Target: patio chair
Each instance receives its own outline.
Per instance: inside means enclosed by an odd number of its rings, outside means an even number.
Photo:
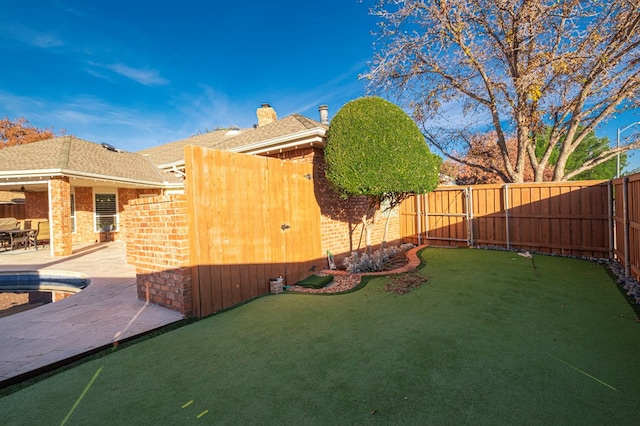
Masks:
[[[36,249],[39,244],[50,244],[50,229],[48,221],[42,221],[38,223],[37,232],[35,236],[35,245]]]
[[[11,236],[2,232],[7,231],[13,230],[19,227],[19,221],[14,218],[0,218],[0,247],[6,248],[11,245]]]

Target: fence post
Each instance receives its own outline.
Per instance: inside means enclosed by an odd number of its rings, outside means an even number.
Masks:
[[[422,213],[421,204],[421,198],[422,198],[421,194],[416,194],[415,198],[416,200],[416,205],[417,223],[418,245],[419,246],[423,245],[422,244],[421,225],[421,217]]]
[[[615,230],[614,209],[613,186],[613,181],[610,179],[607,185],[608,193],[608,211],[609,233],[609,258],[610,260],[614,259],[615,247]]]
[[[425,194],[424,212],[425,220],[425,243],[429,244],[429,195],[436,191],[432,191],[432,192]]]
[[[467,187],[465,191],[467,196],[467,207],[466,218],[468,230],[467,233],[468,242],[468,246],[474,246],[473,223],[473,187]]]
[[[630,225],[629,220],[628,197],[628,184],[629,178],[625,177],[623,180],[623,216],[624,238],[624,260],[625,278],[629,278],[630,274],[630,264],[629,229]]]
[[[509,185],[505,183],[504,188],[505,211],[505,221],[506,235],[506,239],[507,249],[510,250],[510,245],[509,222]]]

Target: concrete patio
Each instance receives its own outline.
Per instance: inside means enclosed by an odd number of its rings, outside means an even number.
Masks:
[[[51,257],[49,248],[7,251],[0,250],[0,271],[14,271],[39,270],[80,272],[90,276],[90,285],[78,293],[63,300],[9,316],[0,318],[0,388],[13,384],[86,355],[183,319],[181,314],[137,299],[134,268],[126,263],[124,242],[114,242],[74,246],[72,255],[64,257]]]

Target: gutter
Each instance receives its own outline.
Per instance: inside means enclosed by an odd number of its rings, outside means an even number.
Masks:
[[[321,128],[314,128],[300,132],[262,141],[248,145],[244,145],[240,147],[225,149],[223,149],[230,152],[247,153],[253,153],[270,151],[267,148],[271,147],[271,150],[298,145],[305,143],[313,144],[316,143],[323,146],[327,143],[324,141],[326,134],[326,130]],[[312,138],[310,141],[303,141],[299,139]],[[291,142],[283,146],[277,146],[287,142]]]
[[[176,184],[165,181],[150,181],[138,180],[121,177],[82,172],[73,171],[62,169],[42,169],[38,170],[30,170],[26,172],[16,173],[18,171],[6,172],[0,172],[0,180],[34,178],[49,178],[53,176],[67,176],[71,178],[84,178],[103,181],[114,182],[119,182],[143,186],[155,187],[164,186],[183,186],[180,184]]]

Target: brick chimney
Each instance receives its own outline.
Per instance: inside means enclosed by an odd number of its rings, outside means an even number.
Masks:
[[[263,103],[260,108],[256,109],[256,113],[258,120],[258,127],[266,125],[276,121],[277,117],[276,111],[267,103]]]
[[[320,121],[321,123],[327,125],[329,124],[328,111],[328,106],[326,105],[320,105],[319,107]]]

